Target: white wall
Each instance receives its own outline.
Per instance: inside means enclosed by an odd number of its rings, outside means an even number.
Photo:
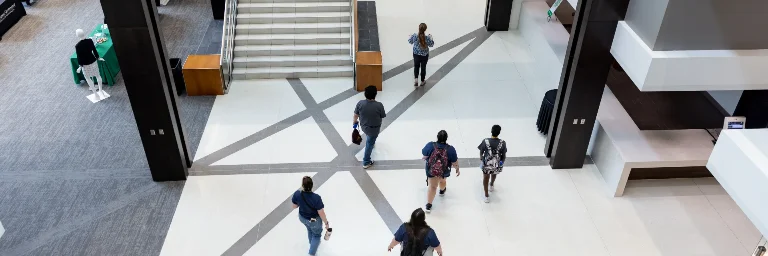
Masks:
[[[707,50],[685,51],[652,51],[626,22],[622,21],[617,26],[616,34],[612,43],[611,53],[632,80],[641,91],[722,91],[768,89],[768,73],[764,70],[768,63],[768,49],[756,50]]]
[[[708,92],[712,97],[714,99],[731,115],[733,115],[739,101],[744,90],[737,90],[735,91],[710,91]]]
[[[755,226],[764,236],[768,236],[768,129],[749,129],[745,130],[726,130],[722,132],[709,159],[707,167],[726,191]]]

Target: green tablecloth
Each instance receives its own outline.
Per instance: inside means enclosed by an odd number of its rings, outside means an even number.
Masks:
[[[114,84],[115,80],[115,76],[119,73],[120,69],[119,65],[113,45],[111,37],[107,36],[108,40],[105,42],[100,44],[96,43],[96,49],[100,56],[105,61],[98,61],[99,68],[101,76],[104,82],[110,86]],[[77,60],[77,54],[73,53],[70,59],[72,72],[75,84],[80,84],[81,80],[85,80],[82,74],[76,72],[79,67]],[[90,37],[97,33],[101,32],[101,23],[90,33],[89,37]]]

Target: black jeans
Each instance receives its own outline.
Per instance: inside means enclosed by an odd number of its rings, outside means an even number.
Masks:
[[[419,70],[421,70],[421,82],[425,81],[426,71],[426,67],[429,57],[429,55],[425,56],[417,55],[418,54],[413,54],[414,62],[414,78],[417,78],[419,75]]]

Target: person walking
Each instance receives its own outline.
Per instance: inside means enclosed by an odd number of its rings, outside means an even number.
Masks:
[[[434,230],[429,226],[427,224],[425,220],[425,212],[420,208],[418,208],[412,212],[409,222],[402,224],[395,233],[394,237],[388,247],[388,251],[391,251],[396,245],[401,244],[401,256],[432,256],[435,250],[439,256],[443,256],[442,248]]]
[[[330,232],[330,228],[328,220],[324,210],[324,205],[321,196],[313,192],[313,181],[311,177],[306,176],[302,178],[302,184],[301,189],[295,192],[292,197],[293,209],[299,208],[299,219],[305,226],[307,230],[309,243],[310,245],[308,254],[311,256],[315,255],[319,246],[323,229],[323,222]]]
[[[493,125],[491,131],[491,138],[487,138],[482,141],[478,147],[482,164],[481,168],[483,173],[484,203],[490,203],[489,192],[494,192],[494,185],[498,174],[502,172],[504,162],[506,158],[506,153],[507,149],[505,141],[498,138],[502,128],[498,125]]]
[[[354,110],[353,123],[353,128],[357,128],[359,124],[366,135],[366,143],[362,165],[365,170],[371,167],[374,163],[371,159],[371,154],[377,138],[379,134],[382,123],[382,119],[386,117],[385,110],[383,104],[375,100],[377,93],[376,87],[371,85],[365,88],[364,96],[367,98],[358,102]]]
[[[414,86],[419,86],[418,78],[420,70],[421,80],[421,86],[425,86],[426,67],[429,57],[429,47],[433,47],[434,43],[433,38],[431,34],[425,36],[425,32],[428,26],[424,23],[420,23],[418,30],[418,34],[411,34],[408,40],[408,43],[413,45],[414,71]]]
[[[437,141],[427,143],[422,150],[423,159],[426,160],[426,173],[428,182],[428,188],[427,203],[425,207],[425,212],[430,213],[432,209],[432,203],[437,192],[438,184],[440,188],[439,196],[444,196],[447,189],[447,182],[446,180],[450,175],[452,165],[455,168],[457,177],[461,174],[460,173],[457,154],[455,148],[447,143],[448,135],[445,130],[440,130],[437,135]]]

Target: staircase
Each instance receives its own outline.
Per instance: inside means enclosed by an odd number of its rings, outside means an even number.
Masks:
[[[353,77],[353,62],[350,52],[351,5],[349,0],[239,0],[237,7],[233,60],[234,69],[232,73],[235,80],[277,78],[340,77]]]

